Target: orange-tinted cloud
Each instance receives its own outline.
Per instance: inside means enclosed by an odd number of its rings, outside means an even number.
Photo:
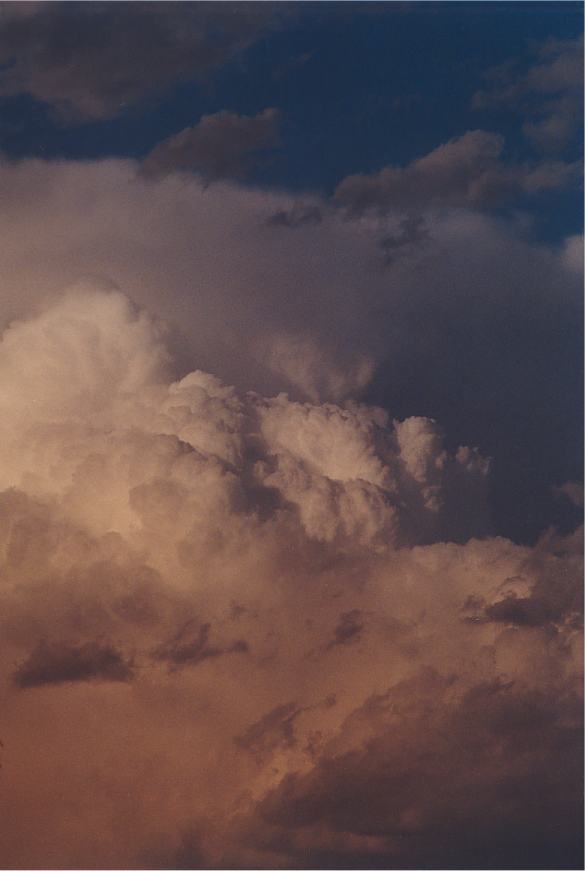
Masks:
[[[3,758],[1,812],[6,827],[1,860],[4,867],[445,867],[554,867],[554,862],[577,868],[580,850],[580,673],[581,555],[574,537],[547,535],[533,549],[488,535],[485,485],[489,464],[473,449],[446,450],[438,425],[423,417],[392,423],[385,412],[353,402],[338,405],[240,393],[200,370],[175,381],[163,324],[118,292],[85,285],[5,333],[0,349],[0,550],[3,588],[1,673]]]

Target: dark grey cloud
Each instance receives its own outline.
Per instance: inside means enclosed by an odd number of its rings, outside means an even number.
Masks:
[[[320,224],[323,219],[323,209],[315,204],[306,205],[299,203],[288,209],[282,209],[274,212],[266,219],[266,223],[271,226],[279,227],[294,228],[306,226],[314,226]]]
[[[115,647],[94,642],[89,642],[77,646],[65,643],[41,641],[26,660],[18,667],[13,676],[14,683],[22,689],[46,685],[99,680],[106,681],[126,682],[132,679],[133,673],[131,665]]]
[[[256,757],[259,762],[264,762],[280,749],[287,749],[293,747],[298,743],[295,731],[295,722],[302,710],[295,702],[289,702],[275,707],[250,726],[235,738],[236,745],[246,750]]]
[[[486,681],[464,690],[454,680],[427,669],[382,694],[372,696],[346,722],[340,734],[309,771],[289,774],[259,803],[254,819],[248,823],[249,832],[302,861],[302,846],[316,829],[332,845],[328,863],[323,856],[317,867],[376,867],[393,868],[500,867],[504,856],[505,867],[578,867],[582,850],[579,815],[582,802],[581,743],[578,693],[551,687],[548,692],[531,690],[500,679]],[[354,736],[363,732],[363,746],[343,751],[343,734]]]
[[[104,119],[117,115],[127,106],[157,95],[176,82],[199,78],[214,71],[243,51],[290,10],[285,5],[268,3],[160,2],[127,2],[103,3],[68,2],[23,4],[3,3],[0,9],[0,64],[4,65],[0,86],[1,97],[25,93],[51,106],[65,119]]]
[[[579,165],[560,161],[514,164],[503,161],[504,138],[499,134],[482,130],[472,130],[459,137],[439,146],[428,154],[413,161],[404,167],[388,166],[375,173],[350,175],[341,181],[335,192],[336,201],[348,210],[351,215],[358,215],[368,211],[383,213],[390,209],[403,209],[450,206],[492,207],[518,196],[536,194],[565,187],[578,180],[580,173]]]
[[[545,603],[531,597],[520,597],[509,593],[505,598],[489,606],[485,613],[488,620],[522,626],[541,626],[549,623],[559,616],[560,609],[556,607],[547,608]]]
[[[506,108],[521,113],[525,118],[523,129],[526,136],[536,148],[544,152],[560,152],[568,145],[581,124],[583,92],[583,36],[576,39],[563,40],[553,39],[532,46],[532,62],[527,69],[521,70],[521,60],[512,61],[491,70],[487,73],[489,84],[473,96],[473,107],[479,110],[489,108]]]
[[[144,161],[143,170],[147,175],[163,175],[179,171],[195,172],[210,180],[243,176],[251,169],[261,153],[280,145],[280,112],[274,108],[267,108],[252,117],[225,111],[203,116],[197,124],[182,131],[158,144]]]
[[[583,600],[583,588],[580,558],[582,547],[582,534],[575,536],[570,536],[557,540],[545,535],[540,542],[540,547],[549,549],[552,553],[559,552],[563,549],[568,553],[572,552],[573,556],[568,558],[562,573],[557,572],[549,565],[537,571],[534,581],[527,590],[524,575],[507,578],[503,583],[500,597],[488,605],[480,598],[471,597],[465,604],[464,610],[468,615],[464,619],[472,623],[490,622],[516,627],[542,628],[555,635],[561,629],[574,629],[580,632],[582,628]]]
[[[362,616],[359,610],[355,609],[341,615],[334,632],[334,638],[329,646],[344,645],[358,640],[364,628],[364,625],[361,618]]]
[[[386,262],[391,263],[406,249],[408,250],[414,246],[418,246],[431,238],[431,235],[424,217],[422,216],[414,216],[403,219],[400,223],[398,232],[382,237],[379,244],[385,254]]]
[[[195,666],[209,659],[213,659],[228,653],[244,653],[248,651],[248,646],[244,640],[238,640],[226,647],[210,644],[211,627],[209,623],[199,624],[190,619],[171,640],[161,645],[153,652],[152,657],[157,661],[167,663],[171,672],[186,666]]]

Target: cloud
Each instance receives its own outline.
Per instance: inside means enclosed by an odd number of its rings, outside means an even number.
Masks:
[[[579,868],[581,853],[580,781],[582,554],[573,536],[545,535],[533,548],[488,535],[485,510],[487,463],[474,449],[447,450],[437,423],[423,417],[394,421],[383,411],[351,400],[338,405],[237,391],[201,370],[177,377],[164,324],[116,290],[85,283],[9,327],[0,346],[0,555],[3,583],[0,657],[4,785],[0,807],[6,830],[1,861],[8,867],[298,867],[455,867],[459,864],[510,867],[544,864]]]
[[[133,675],[132,669],[117,650],[109,646],[104,646],[94,642],[89,642],[76,647],[58,643],[40,642],[25,662],[18,667],[13,676],[14,683],[21,689],[51,684],[60,684],[70,682],[99,680],[125,682],[130,680]]]
[[[3,3],[0,21],[0,61],[5,65],[0,92],[5,97],[25,93],[50,106],[68,121],[101,120],[116,116],[128,106],[156,97],[177,82],[197,80],[213,72],[242,52],[282,17],[283,11],[270,4],[199,3],[191,6],[172,4],[96,3],[91,5],[62,3]]]
[[[408,223],[401,212],[349,222],[324,202],[311,202],[323,214],[320,224],[299,223],[292,232],[265,223],[271,215],[296,209],[297,200],[286,195],[247,189],[219,182],[207,191],[196,177],[143,178],[132,161],[108,161],[82,164],[28,161],[0,164],[5,206],[1,222],[2,283],[5,288],[4,324],[54,296],[82,276],[97,277],[125,288],[134,299],[175,326],[174,345],[185,367],[202,366],[242,388],[266,391],[295,388],[309,398],[338,398],[361,390],[387,353],[394,360],[421,353],[422,346],[450,348],[452,328],[481,316],[489,345],[498,346],[489,324],[499,324],[502,309],[525,328],[527,306],[535,322],[551,323],[554,310],[580,298],[579,280],[556,253],[528,242],[522,229],[508,222],[455,211],[441,215],[425,213],[425,225]],[[396,256],[389,276],[378,244],[388,239],[405,242],[409,243],[392,251],[408,251],[408,257]]]
[[[391,209],[464,206],[481,207],[492,207],[515,197],[566,187],[579,177],[579,165],[556,161],[537,164],[510,164],[501,159],[505,141],[500,134],[479,130],[473,130],[438,147],[428,154],[403,167],[388,166],[376,173],[350,175],[341,181],[335,191],[336,200],[354,216],[370,210],[381,212]]]
[[[387,262],[392,263],[396,256],[399,256],[403,249],[409,249],[413,246],[417,246],[430,238],[430,233],[427,227],[423,216],[414,216],[401,220],[399,227],[399,232],[393,235],[389,235],[381,239],[379,243],[385,253]]]
[[[330,643],[331,646],[342,644],[346,644],[354,642],[359,638],[364,627],[361,621],[361,612],[356,609],[340,615],[339,622],[335,629],[334,638]]]
[[[526,119],[523,125],[524,134],[538,150],[549,153],[562,152],[572,141],[580,125],[583,97],[583,37],[564,40],[552,39],[532,45],[532,64],[523,70],[519,62],[510,62],[488,72],[487,77],[491,80],[489,86],[473,95],[473,107],[479,110],[502,107],[522,112]]]
[[[371,696],[346,722],[337,741],[306,774],[289,774],[258,806],[258,827],[270,826],[298,859],[316,835],[330,856],[338,855],[348,867],[444,867],[447,860],[450,867],[492,867],[506,857],[513,865],[545,867],[554,854],[546,843],[551,821],[564,811],[574,821],[579,802],[580,778],[570,773],[571,760],[580,738],[570,725],[579,704],[575,695],[563,698],[555,693],[523,692],[502,681],[487,681],[467,690],[427,668],[383,694]],[[555,761],[538,752],[523,751],[522,741],[541,742],[552,749],[552,735],[565,740],[552,751]],[[557,860],[562,859],[563,841],[568,845],[570,823],[559,832]],[[543,828],[538,835],[530,827],[538,817]],[[468,825],[473,834],[462,839],[462,831]],[[356,736],[361,733],[363,743],[356,745]],[[521,839],[524,857],[516,846]],[[492,815],[494,805],[502,812]],[[537,855],[543,845],[545,856]],[[546,783],[545,799],[541,791]]]
[[[162,175],[174,172],[195,172],[209,180],[240,177],[252,168],[254,162],[262,152],[280,145],[280,114],[277,109],[268,108],[254,116],[247,116],[225,111],[203,116],[195,126],[188,128],[158,144],[144,161],[143,169],[146,174]]]
[[[322,221],[289,228],[266,224],[272,214],[294,210],[300,198],[219,181],[207,189],[195,175],[143,178],[135,161],[50,162],[28,161],[0,163],[4,207],[0,217],[0,281],[3,289],[2,326],[51,304],[65,286],[79,286],[80,278],[124,288],[129,296],[167,324],[168,344],[173,347],[172,378],[200,368],[243,391],[254,390],[268,396],[286,390],[294,400],[317,402],[364,398],[389,408],[399,417],[431,415],[437,419],[454,441],[481,446],[483,453],[497,457],[492,484],[499,531],[532,540],[562,510],[549,489],[561,481],[580,479],[581,452],[573,416],[582,398],[575,375],[582,352],[582,286],[577,237],[552,247],[532,240],[525,219],[482,214],[468,207],[367,213],[351,221],[321,197],[303,198],[301,202],[319,207]],[[394,249],[391,264],[381,245],[386,238],[402,239],[405,219],[424,217],[424,237]],[[558,437],[564,438],[568,450],[558,452]]]
[[[584,503],[583,485],[576,482],[566,482],[562,485],[553,489],[558,496],[565,496],[575,507],[582,507]]]
[[[310,204],[306,205],[299,203],[287,210],[282,209],[271,214],[267,219],[267,224],[272,226],[294,228],[310,225],[319,225],[323,219],[322,209],[317,204]]]
[[[171,671],[175,669],[190,665],[196,665],[208,659],[220,656],[226,653],[246,653],[249,647],[244,640],[235,641],[229,648],[218,648],[209,644],[209,639],[211,627],[209,623],[203,624],[196,628],[192,621],[188,621],[171,640],[158,647],[152,654],[156,660],[168,663]]]
[[[297,742],[295,734],[295,721],[301,712],[294,701],[278,706],[261,717],[258,721],[250,726],[240,735],[235,738],[236,745],[243,748],[255,756],[261,765],[279,749],[289,749],[295,746]]]

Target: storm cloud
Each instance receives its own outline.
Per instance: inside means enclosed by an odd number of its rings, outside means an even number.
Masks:
[[[514,867],[542,867],[546,861],[579,865],[581,553],[573,536],[544,536],[534,548],[489,536],[485,508],[488,463],[472,448],[446,449],[438,424],[422,417],[393,422],[385,411],[358,403],[304,402],[240,392],[198,369],[175,380],[166,325],[120,292],[86,283],[57,298],[36,315],[10,325],[1,343],[1,545],[4,600],[0,619],[4,756],[2,814],[7,824],[2,861],[8,866],[190,867],[304,867],[305,863],[341,867],[450,867],[454,861],[488,867],[504,858]],[[522,856],[513,845],[530,837],[532,851]]]

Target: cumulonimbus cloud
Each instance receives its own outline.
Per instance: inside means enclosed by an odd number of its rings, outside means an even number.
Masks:
[[[2,562],[2,738],[5,745],[0,803],[6,831],[1,862],[8,867],[412,867],[454,867],[453,843],[464,864],[578,868],[580,847],[580,677],[581,553],[577,537],[548,536],[531,549],[486,534],[486,461],[473,449],[446,450],[437,423],[421,417],[392,422],[386,412],[357,403],[309,403],[239,392],[200,370],[175,379],[165,324],[118,292],[85,284],[8,328],[0,346],[0,551]]]

